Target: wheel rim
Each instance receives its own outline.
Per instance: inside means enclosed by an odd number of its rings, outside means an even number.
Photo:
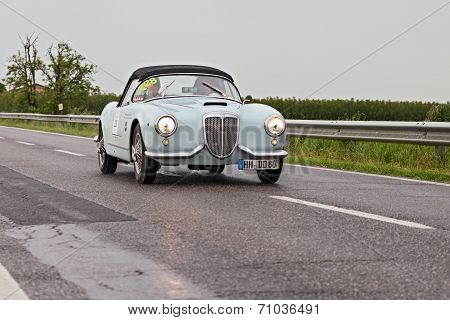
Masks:
[[[140,175],[142,167],[142,147],[141,138],[139,133],[136,133],[134,141],[132,148],[132,154],[134,162],[134,168],[137,175]]]
[[[106,152],[104,146],[104,138],[102,137],[99,143],[98,154],[98,160],[100,168],[102,168],[104,164],[106,155]]]

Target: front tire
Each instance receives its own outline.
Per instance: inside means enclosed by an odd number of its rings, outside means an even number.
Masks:
[[[114,174],[117,168],[118,159],[107,154],[106,151],[104,144],[104,138],[101,127],[99,129],[98,158],[98,161],[100,170],[104,174]]]
[[[131,150],[132,154],[131,155],[133,160],[135,177],[138,183],[143,184],[150,184],[154,182],[156,178],[157,171],[159,170],[159,163],[145,156],[145,152],[146,150],[142,136],[141,130],[139,125],[137,125],[134,131],[133,136],[133,141]]]
[[[216,165],[214,166],[210,166],[212,167],[208,168],[208,172],[211,174],[216,174],[216,175],[220,174],[224,171],[225,165]]]
[[[283,163],[283,159],[280,159],[280,165],[279,169],[273,170],[257,170],[257,173],[258,177],[263,184],[273,184],[277,182],[278,181],[282,171]]]

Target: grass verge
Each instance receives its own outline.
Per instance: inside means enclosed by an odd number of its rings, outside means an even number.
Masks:
[[[98,126],[91,124],[64,123],[58,122],[48,122],[28,120],[8,119],[0,119],[0,125],[21,128],[43,131],[57,133],[79,136],[88,137],[94,137],[98,132]]]
[[[434,146],[427,146],[400,144],[353,141],[341,141],[318,139],[304,139],[291,137],[287,147],[289,154],[286,162],[291,163],[354,171],[410,178],[433,181],[450,183],[450,148],[446,148],[446,152],[444,160],[436,159]]]

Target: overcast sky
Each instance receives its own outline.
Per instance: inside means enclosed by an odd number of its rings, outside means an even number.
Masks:
[[[243,95],[251,94],[256,97],[276,96],[287,97],[305,97],[338,74],[446,2],[447,0],[261,0],[246,1],[242,0],[172,0],[168,1],[78,0],[1,0],[60,39],[68,42],[77,50],[120,79],[125,82],[133,70],[142,66],[164,64],[200,64],[221,68],[233,75]],[[450,4],[442,10],[313,96],[313,98],[365,98],[374,99],[450,101]],[[0,28],[1,32],[0,63],[7,64],[7,58],[17,50],[20,44],[19,36],[37,31],[42,54],[55,40],[5,7],[0,2]],[[99,70],[95,77],[96,83],[104,90],[118,93],[122,91],[123,84]],[[0,64],[0,79],[5,76],[6,67]]]

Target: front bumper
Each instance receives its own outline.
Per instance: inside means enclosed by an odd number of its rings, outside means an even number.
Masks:
[[[223,165],[236,164],[239,159],[277,159],[286,157],[289,154],[284,150],[255,151],[243,145],[238,145],[232,155],[224,159],[218,159],[211,155],[205,145],[201,144],[191,150],[188,150],[180,152],[168,152],[164,153],[148,151],[144,152],[146,156],[159,162],[163,165]]]
[[[205,144],[202,144],[189,151],[168,153],[162,153],[147,151],[145,151],[145,155],[148,157],[156,160],[161,159],[189,159],[194,157],[198,154],[205,148]]]
[[[253,151],[245,146],[241,145],[238,145],[238,148],[243,152],[250,156],[250,159],[273,158],[285,158],[288,154],[285,150],[281,150],[265,151],[259,152]]]

